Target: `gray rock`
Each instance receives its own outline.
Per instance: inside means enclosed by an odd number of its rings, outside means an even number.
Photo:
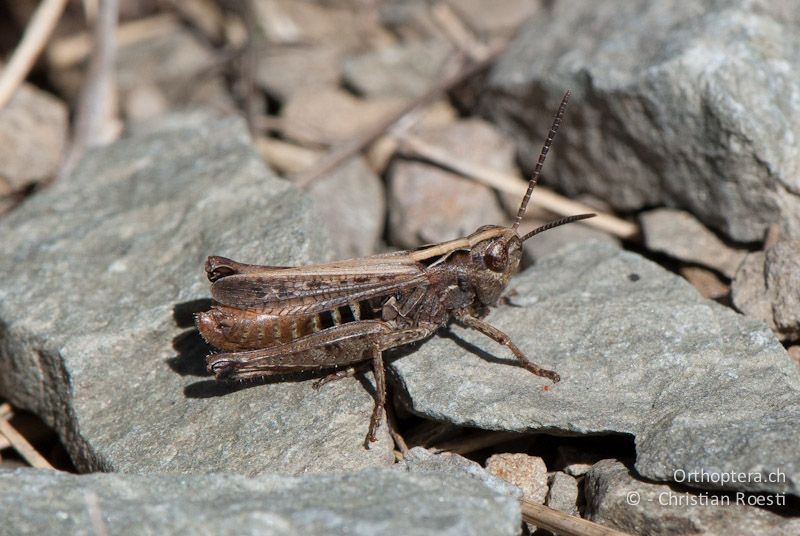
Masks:
[[[564,249],[517,276],[510,285],[509,305],[501,305],[490,314],[488,321],[508,334],[536,363],[560,372],[562,380],[556,386],[519,368],[508,351],[477,333],[453,326],[448,337],[433,338],[392,363],[401,398],[412,412],[438,420],[487,429],[568,434],[624,433],[636,436],[637,470],[646,478],[673,480],[675,470],[693,471],[782,472],[785,477],[779,482],[752,481],[736,483],[734,489],[800,493],[800,454],[795,447],[800,440],[800,370],[787,358],[786,351],[762,323],[743,317],[714,302],[701,298],[687,282],[637,255],[595,242]]]
[[[413,160],[399,160],[390,168],[389,191],[389,231],[391,242],[398,246],[411,248],[427,243],[436,243],[461,237],[486,224],[500,224],[508,219],[501,207],[496,195],[489,187],[446,170]],[[485,121],[477,119],[468,119],[440,127],[420,130],[417,137],[438,149],[446,150],[459,158],[501,171],[507,171],[514,168],[513,143]]]
[[[367,452],[362,446],[373,404],[371,396],[356,378],[340,381],[313,392],[309,381],[270,382],[265,385],[224,385],[206,375],[204,358],[208,350],[193,330],[182,329],[191,325],[191,312],[210,292],[203,268],[206,255],[217,254],[259,264],[286,265],[327,259],[330,255],[320,223],[313,217],[310,200],[268,172],[254,150],[242,121],[199,114],[167,118],[158,124],[142,125],[134,136],[88,155],[71,177],[36,195],[0,223],[0,269],[5,274],[0,288],[0,394],[18,406],[32,410],[59,432],[79,470],[200,472],[227,471],[244,473],[340,470],[392,463],[392,442],[382,427],[380,441]]]
[[[493,493],[477,480],[460,474],[409,473],[384,469],[337,475],[314,475],[299,477],[264,475],[255,478],[226,474],[192,475],[140,475],[96,474],[79,476],[56,472],[27,469],[0,472],[0,501],[5,506],[2,531],[6,534],[224,534],[303,535],[311,534],[356,535],[391,534],[416,535],[438,534],[453,535],[518,535],[521,517],[519,505],[514,499]]]
[[[523,498],[523,490],[510,482],[493,474],[482,467],[476,462],[454,453],[433,453],[422,447],[414,447],[407,453],[402,461],[393,467],[415,473],[426,473],[465,474],[480,481],[497,495],[511,497],[518,501]]]
[[[125,104],[124,109],[131,110],[129,99],[144,87],[150,90],[157,89],[173,109],[187,109],[203,104],[222,110],[236,109],[221,75],[210,76],[219,61],[213,49],[202,43],[193,33],[176,19],[163,17],[149,20],[133,37],[121,42],[117,52],[115,71],[115,82],[120,102]],[[85,76],[85,57],[61,70],[53,70],[52,81],[70,101],[76,99]]]
[[[666,254],[677,259],[713,268],[729,278],[733,278],[747,251],[729,247],[688,212],[671,209],[656,209],[643,213],[640,217],[645,244],[648,249]]]
[[[734,305],[743,313],[766,322],[781,339],[791,341],[800,339],[800,282],[800,240],[780,240],[765,252],[755,252],[748,255],[737,273],[732,286],[732,297]]]
[[[376,252],[384,228],[386,212],[386,200],[383,182],[367,165],[363,158],[353,158],[327,176],[310,185],[308,192],[314,203],[314,210],[318,218],[330,232],[331,247],[337,260],[366,256]]]
[[[701,534],[709,536],[726,536],[733,534],[787,535],[800,533],[800,518],[784,516],[766,509],[748,505],[747,501],[754,501],[759,496],[702,492],[696,493],[677,488],[645,482],[637,478],[634,472],[617,460],[603,460],[595,465],[586,477],[584,488],[587,503],[585,515],[590,520],[634,534],[662,535],[685,534]],[[764,495],[762,500],[783,501],[780,495]]]
[[[0,111],[0,199],[33,184],[54,177],[58,169],[66,141],[68,125],[68,110],[63,102],[25,82],[17,90],[13,98]]]
[[[550,485],[545,502],[545,504],[551,508],[564,512],[571,515],[578,515],[578,508],[577,504],[579,493],[577,479],[573,476],[560,471],[554,473],[550,480]]]
[[[317,146],[322,145],[333,145],[352,141],[352,139],[398,111],[404,105],[404,100],[392,97],[369,99],[360,99],[339,88],[312,88],[301,90],[291,95],[282,110],[282,127],[285,137],[305,145]]]
[[[412,98],[424,94],[440,76],[444,63],[450,52],[450,47],[444,42],[437,40],[428,40],[388,46],[350,59],[344,62],[344,78],[346,83],[360,93],[368,97],[381,97],[388,96]]]
[[[548,172],[569,195],[589,191],[625,211],[663,205],[687,209],[704,223],[738,242],[760,240],[770,222],[780,223],[789,236],[800,238],[800,160],[795,141],[800,135],[800,79],[795,74],[800,68],[800,35],[797,16],[773,3],[738,0],[660,2],[611,0],[590,3],[569,0],[550,3],[525,25],[492,72],[482,99],[481,110],[518,139],[522,160],[531,165],[562,94],[569,87],[574,93],[564,128],[558,138]]]

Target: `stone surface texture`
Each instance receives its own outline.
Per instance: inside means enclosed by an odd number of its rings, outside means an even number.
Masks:
[[[411,248],[428,243],[436,243],[465,236],[484,224],[501,224],[508,219],[492,189],[460,175],[415,160],[399,160],[390,168],[389,191],[389,232],[391,241],[399,246]],[[488,123],[479,119],[467,119],[444,126],[417,130],[416,137],[438,149],[445,150],[455,157],[501,171],[515,171],[513,143]]]
[[[800,517],[779,515],[767,509],[748,505],[747,500],[755,500],[757,496],[741,495],[737,502],[737,494],[697,492],[642,481],[636,477],[634,472],[619,461],[609,459],[598,462],[586,476],[584,489],[587,505],[585,514],[588,519],[633,534],[662,535],[687,534],[702,534],[706,536],[728,536],[732,534],[750,534],[784,536],[800,533]],[[726,496],[731,504],[720,505],[710,502]],[[765,495],[764,499],[780,500],[774,495]]]
[[[785,240],[780,240],[766,251],[759,251],[748,254],[736,275],[732,287],[732,297],[734,305],[743,313],[766,322],[783,340],[794,341],[800,339],[800,240]]]
[[[577,504],[579,495],[579,488],[577,478],[563,472],[557,471],[552,476],[549,481],[549,489],[544,503],[551,508],[564,512],[571,515],[578,515],[578,508]]]
[[[186,109],[202,104],[211,105],[216,108],[228,110],[234,108],[221,76],[209,76],[217,61],[212,49],[200,41],[191,30],[185,27],[173,16],[153,17],[134,34],[119,45],[116,57],[115,74],[115,83],[119,93],[118,97],[125,110],[130,110],[131,106],[127,101],[142,88],[155,89],[172,109]],[[84,79],[87,59],[83,59],[61,70],[54,70],[53,82],[71,101],[76,100]]]
[[[377,98],[368,100],[357,98],[340,88],[306,88],[291,95],[282,111],[283,131],[286,137],[302,144],[317,145],[327,145],[347,142],[403,107],[404,99],[395,97]]]
[[[197,113],[172,117],[139,127],[132,137],[90,153],[71,176],[36,195],[0,222],[0,269],[5,275],[0,290],[0,394],[19,407],[33,410],[60,434],[79,470],[199,472],[225,471],[252,474],[268,471],[290,473],[352,469],[392,463],[391,441],[384,426],[379,441],[366,451],[362,445],[373,404],[372,396],[356,378],[341,380],[314,392],[310,380],[228,385],[216,382],[205,373],[206,347],[192,328],[192,312],[210,293],[203,265],[208,254],[219,254],[244,262],[274,265],[292,265],[329,259],[328,240],[312,213],[310,200],[268,172],[255,152],[243,121]]]
[[[384,229],[386,210],[386,200],[383,182],[367,165],[362,157],[350,160],[326,176],[309,185],[308,193],[314,202],[313,210],[317,218],[329,231],[331,248],[336,259],[345,259],[365,256],[376,253]]]
[[[0,472],[0,502],[5,505],[1,532],[5,534],[113,534],[117,535],[160,534],[218,534],[305,535],[312,534],[365,536],[379,534],[428,535],[517,535],[520,524],[519,504],[512,498],[494,493],[478,480],[467,475],[429,472],[410,472],[382,469],[335,475],[314,475],[299,477],[264,475],[255,478],[226,474],[192,475],[131,475],[109,474],[76,475],[27,469]]]
[[[740,490],[800,493],[800,456],[795,446],[800,442],[800,371],[765,325],[701,297],[686,281],[638,255],[598,243],[587,243],[563,249],[512,279],[506,304],[496,307],[486,320],[506,333],[534,362],[561,373],[561,382],[555,385],[517,366],[510,352],[482,335],[455,326],[413,349],[399,354],[391,365],[401,398],[412,412],[438,420],[487,429],[570,434],[625,433],[636,437],[637,469],[646,478],[671,481],[675,470],[739,471],[763,474],[780,470],[786,474],[784,482],[751,481],[735,485]]]
[[[271,43],[258,54],[255,79],[262,88],[281,101],[287,101],[295,92],[310,88],[326,88],[335,87],[340,81],[342,68],[341,64],[345,52],[338,46],[326,44],[303,46],[277,46]]]
[[[488,458],[486,462],[486,470],[521,489],[526,500],[536,504],[544,504],[548,491],[547,467],[542,459],[537,456],[532,456],[522,453],[498,453]]]
[[[27,186],[54,177],[58,169],[66,141],[68,112],[65,104],[53,96],[25,82],[19,87],[11,100],[0,111],[0,199]]]
[[[800,79],[795,74],[800,68],[800,20],[793,11],[773,2],[742,0],[672,0],[663,2],[608,0],[590,3],[571,0],[550,3],[526,23],[492,72],[482,97],[482,112],[516,136],[522,160],[531,166],[563,92],[569,88],[574,94],[545,175],[569,195],[590,191],[623,211],[663,205],[686,209],[707,225],[738,241],[760,241],[769,223],[779,223],[788,236],[800,238],[800,153],[795,150],[800,132]]]
[[[388,96],[410,98],[416,97],[426,92],[441,76],[444,64],[450,52],[450,48],[445,42],[437,40],[426,40],[388,46],[350,59],[343,63],[344,81],[360,94],[369,97],[384,97]]]
[[[433,453],[423,447],[414,447],[407,453],[402,461],[394,467],[399,470],[404,470],[412,472],[427,472],[451,474],[456,473],[465,474],[480,481],[497,495],[511,497],[518,501],[522,499],[524,493],[522,489],[506,480],[495,475],[476,462],[454,453]]]

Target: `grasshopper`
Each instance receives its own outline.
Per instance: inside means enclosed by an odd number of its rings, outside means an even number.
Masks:
[[[512,274],[518,270],[524,241],[547,229],[594,216],[587,213],[556,220],[520,236],[518,230],[547,155],[563,117],[570,93],[564,94],[512,226],[485,225],[463,238],[407,251],[400,251],[361,258],[300,267],[281,267],[244,264],[220,256],[209,256],[205,269],[211,284],[212,308],[196,317],[197,328],[208,343],[225,353],[213,353],[207,357],[208,370],[219,379],[242,379],[308,371],[329,372],[313,386],[350,376],[371,364],[376,384],[376,397],[364,446],[375,441],[386,401],[386,385],[383,351],[427,338],[452,319],[480,332],[508,348],[524,368],[534,374],[558,383],[560,376],[531,362],[506,334],[483,320],[492,305],[496,305]]]

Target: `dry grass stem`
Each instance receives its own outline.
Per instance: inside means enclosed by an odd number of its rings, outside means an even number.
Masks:
[[[521,434],[516,432],[502,431],[485,431],[479,433],[449,441],[440,443],[430,448],[431,452],[450,452],[463,455],[519,438]]]
[[[386,416],[390,434],[400,454],[400,459],[403,459],[408,452],[409,448],[405,440],[398,430],[397,420],[392,405],[387,403],[386,410]]]
[[[628,534],[578,517],[570,515],[543,505],[534,504],[523,499],[522,504],[522,516],[524,521],[533,524],[538,528],[547,530],[561,536],[629,536]]]
[[[430,445],[447,441],[461,435],[464,430],[451,424],[441,422],[425,420],[408,431],[406,435],[409,444],[416,446],[420,446],[428,448]]]
[[[16,90],[26,78],[54,29],[67,3],[67,0],[44,0],[38,7],[27,26],[22,38],[7,65],[0,74],[0,111],[10,101]]]
[[[526,194],[527,182],[521,180],[516,176],[460,159],[454,157],[447,152],[431,145],[414,136],[406,134],[401,137],[401,151],[410,156],[424,160],[487,185],[500,191],[520,196]],[[531,205],[545,209],[558,215],[566,216],[579,213],[598,212],[594,208],[573,200],[541,187],[537,187],[536,193],[531,200]],[[583,223],[626,240],[636,240],[639,235],[639,229],[637,225],[607,213],[598,213],[596,217],[583,221]]]
[[[0,436],[4,437],[26,462],[33,467],[45,469],[54,469],[52,465],[40,454],[35,449],[10,423],[7,418],[0,418]]]
[[[261,136],[256,139],[256,146],[261,156],[273,169],[282,174],[292,174],[299,173],[308,169],[317,161],[321,152],[313,149],[280,140],[275,138],[265,137]]]
[[[478,39],[466,26],[460,18],[446,2],[440,2],[431,7],[431,14],[433,19],[441,30],[445,38],[458,49],[465,53],[473,60],[479,61],[487,57],[490,51],[489,47]]]

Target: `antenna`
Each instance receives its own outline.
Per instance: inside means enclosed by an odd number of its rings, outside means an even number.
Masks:
[[[554,138],[560,126],[565,110],[567,104],[572,92],[568,90],[564,95],[549,132],[541,151],[538,161],[533,171],[527,190],[511,230],[516,231],[521,222],[524,215],[533,190],[537,184],[541,170]]]
[[[552,221],[531,231],[522,237],[521,238],[522,242],[535,235],[540,233],[562,225],[596,216],[594,213],[586,213],[588,214],[583,214],[571,216]]]

